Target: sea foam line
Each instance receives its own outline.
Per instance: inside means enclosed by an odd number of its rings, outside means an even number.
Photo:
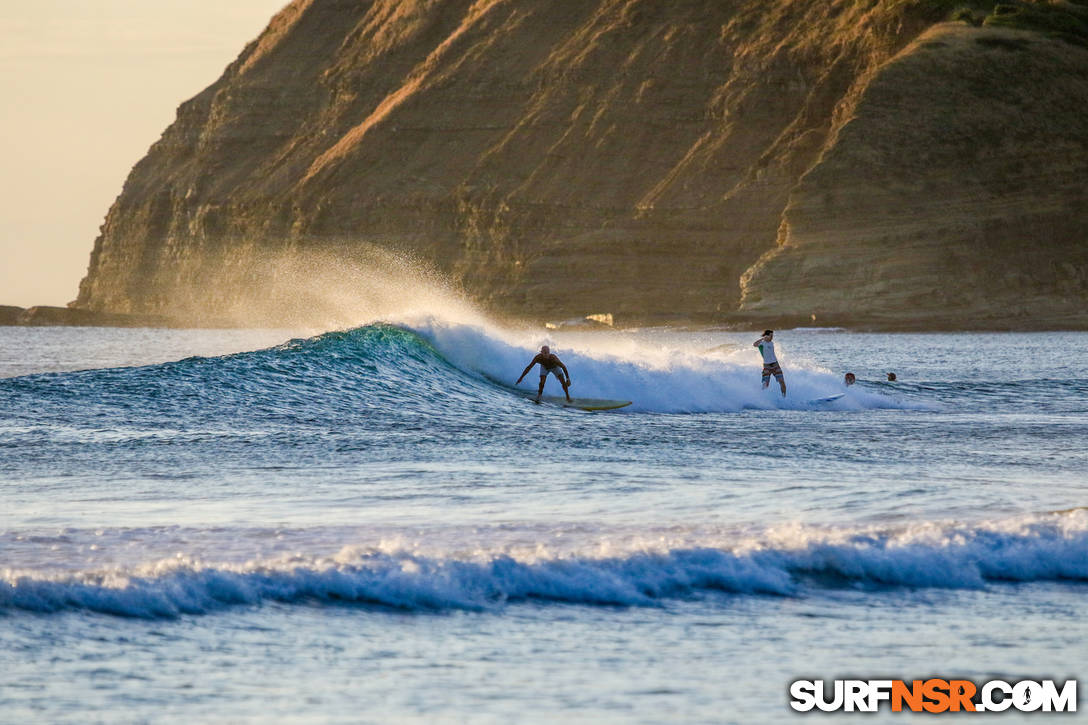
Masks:
[[[334,557],[299,557],[240,563],[211,563],[182,557],[134,566],[64,573],[10,568],[0,571],[0,611],[52,612],[82,610],[129,617],[157,618],[206,613],[237,605],[322,602],[354,603],[418,612],[500,609],[507,602],[533,600],[609,606],[653,606],[714,591],[742,595],[811,596],[829,587],[979,588],[1002,582],[1067,581],[1088,582],[1088,526],[1083,512],[977,527],[924,525],[890,533],[865,530],[780,529],[729,545],[627,551],[609,556],[574,552],[554,555],[541,545],[532,554],[480,551],[458,556],[424,555],[398,548],[345,548]]]

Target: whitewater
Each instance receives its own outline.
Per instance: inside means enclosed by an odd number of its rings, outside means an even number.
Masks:
[[[1073,678],[1086,672],[1084,598],[1088,591],[1088,333],[870,334],[823,328],[776,331],[789,396],[760,388],[756,333],[708,329],[558,330],[495,323],[482,315],[432,307],[321,330],[159,330],[0,327],[0,721],[294,722],[776,722],[789,719],[787,685],[797,678],[874,677]],[[633,400],[629,409],[592,413],[533,404],[513,389],[518,375],[542,343],[551,345],[570,368],[576,396]],[[519,388],[535,390],[535,371]],[[845,388],[846,370],[860,382]]]

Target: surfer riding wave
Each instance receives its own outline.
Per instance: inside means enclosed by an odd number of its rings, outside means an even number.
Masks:
[[[762,388],[766,389],[769,385],[770,377],[773,375],[781,387],[781,393],[784,398],[787,393],[783,372],[775,354],[773,339],[773,330],[765,330],[763,335],[752,344],[758,348],[763,358],[762,383]]]
[[[534,365],[540,364],[540,376],[536,402],[540,402],[547,377],[550,373],[557,378],[562,386],[568,402],[572,400],[569,394],[570,378],[569,372],[558,356],[551,352],[549,346],[545,344],[524,370],[515,385],[519,384],[523,378],[527,375]]]

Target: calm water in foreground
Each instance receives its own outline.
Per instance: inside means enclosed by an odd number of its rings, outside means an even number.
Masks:
[[[0,722],[772,722],[805,718],[788,710],[787,685],[796,678],[958,676],[973,680],[1088,676],[1088,333],[884,335],[822,330],[779,331],[776,342],[791,392],[761,391],[753,334],[659,329],[597,333],[512,332],[482,322],[424,318],[334,332],[0,328]],[[621,412],[589,413],[533,404],[506,388],[546,340],[571,368],[575,395],[635,400]],[[831,403],[810,402],[840,392],[847,369],[862,381]],[[818,721],[874,721],[874,716],[842,714]],[[876,721],[920,720],[886,711]],[[1001,722],[1047,718],[1006,714]]]

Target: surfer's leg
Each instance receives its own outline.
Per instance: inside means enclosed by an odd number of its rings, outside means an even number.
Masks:
[[[545,384],[546,378],[546,374],[540,376],[539,383],[538,391],[536,401],[539,402],[542,396]]]
[[[769,385],[770,377],[770,370],[765,366],[762,373],[762,388],[767,389]]]
[[[781,388],[782,397],[786,397],[786,386],[784,380],[784,375],[779,363],[775,362],[769,367],[771,368],[769,372],[773,374],[776,380],[779,384]],[[766,378],[764,378],[765,383],[763,387],[767,387]]]
[[[570,402],[571,398],[569,394],[569,381],[561,376],[560,381],[562,385],[567,401]]]

